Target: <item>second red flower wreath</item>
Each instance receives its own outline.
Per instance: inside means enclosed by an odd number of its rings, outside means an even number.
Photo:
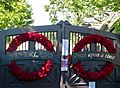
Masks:
[[[88,80],[91,81],[100,80],[107,77],[110,73],[111,74],[114,68],[114,64],[112,62],[108,61],[106,65],[101,71],[97,72],[90,72],[85,69],[84,68],[82,65],[82,64],[79,60],[77,63],[72,65],[73,70],[83,78]],[[107,49],[109,53],[115,54],[116,52],[116,50],[113,44],[108,38],[98,35],[92,34],[93,35],[89,35],[81,39],[75,46],[73,50],[73,52],[80,52],[87,44],[94,43],[99,43],[105,47],[107,48],[105,49]]]

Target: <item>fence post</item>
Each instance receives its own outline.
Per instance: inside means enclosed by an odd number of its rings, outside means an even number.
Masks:
[[[67,37],[66,39],[65,32],[65,25],[69,24],[69,22],[65,21],[60,21],[59,25],[60,24],[61,25],[62,39],[62,48],[61,61],[61,88],[66,88],[66,77],[67,79],[66,74],[68,70],[68,59],[67,58],[69,54],[69,38]],[[67,35],[69,35],[68,33]]]

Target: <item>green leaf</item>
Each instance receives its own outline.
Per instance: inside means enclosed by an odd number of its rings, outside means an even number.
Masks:
[[[49,13],[50,21],[54,23],[57,23],[58,20],[66,20],[70,21],[71,24],[76,25],[81,25],[85,23],[84,18],[92,17],[96,17],[97,15],[97,19],[99,19],[101,23],[106,17],[105,12],[120,12],[120,0],[50,0],[50,3],[46,5],[45,6],[45,11]]]
[[[5,30],[10,28],[14,28],[26,26],[30,25],[33,21],[32,18],[32,9],[30,5],[25,1],[27,0],[8,0],[10,1],[5,0],[4,1],[0,1],[0,28],[1,30]]]

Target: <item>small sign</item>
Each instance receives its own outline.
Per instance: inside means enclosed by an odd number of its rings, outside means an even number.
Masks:
[[[61,71],[68,71],[68,60],[63,58],[61,61]]]
[[[113,61],[115,59],[115,55],[107,52],[96,52],[88,51],[85,51],[81,52],[77,52],[73,53],[72,58],[73,58],[72,61],[74,63],[78,62],[76,61],[78,60],[85,61],[89,60],[93,60],[106,61]]]
[[[69,40],[67,39],[62,39],[62,52],[61,65],[61,71],[68,71],[68,61],[67,57],[64,56],[68,56],[68,52]]]
[[[62,39],[62,55],[66,55],[67,56],[68,55],[68,51],[69,41],[68,39]]]
[[[19,58],[26,59],[24,58],[28,59],[26,58],[32,58],[30,59],[35,58],[43,60],[51,59],[52,60],[54,56],[54,53],[48,52],[50,51],[39,50],[35,50],[31,51],[33,50],[29,51],[31,50],[27,50],[25,51],[17,51],[10,53],[7,54],[7,55],[16,60],[21,59]]]
[[[89,82],[89,88],[95,88],[95,82]]]

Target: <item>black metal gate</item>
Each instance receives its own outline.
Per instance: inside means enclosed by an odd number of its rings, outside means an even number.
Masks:
[[[8,59],[6,58],[1,58],[0,63],[1,63],[0,68],[0,88],[59,88],[60,86],[60,64],[56,63],[55,64],[53,69],[52,70],[51,74],[50,74],[46,77],[38,81],[32,81],[28,82],[20,80],[13,76],[10,72],[6,64],[7,64],[7,60],[3,62],[3,59]],[[32,27],[24,29],[12,29],[5,31],[0,31],[0,41],[1,39],[0,48],[0,52],[1,56],[5,54],[6,54],[6,49],[8,48],[9,44],[14,38],[20,34],[21,34],[32,31],[38,32],[43,35],[47,37],[48,37],[49,40],[53,42],[51,43],[54,44],[55,55],[58,56],[54,59],[57,59],[58,62],[60,62],[60,54],[59,45],[61,38],[61,33],[60,26],[56,25],[52,25],[50,26]],[[44,61],[38,60],[39,63],[36,63],[38,62],[33,60],[35,59],[28,60],[24,60],[23,58],[23,60],[16,62],[26,71],[35,71],[39,69],[37,68],[41,68],[41,66],[46,62]],[[27,41],[18,47],[18,48],[16,52],[19,51],[24,51],[31,50],[29,51],[40,50],[44,50],[44,47],[36,42],[32,41]]]
[[[110,75],[106,78],[102,80],[95,81],[96,83],[96,87],[94,88],[119,88],[120,82],[119,75],[120,77],[119,73],[120,57],[119,52],[120,54],[120,36],[118,35],[113,34],[108,32],[96,30],[91,28],[82,27],[67,25],[64,26],[65,32],[65,39],[68,39],[69,41],[69,52],[72,56],[72,50],[75,46],[76,43],[84,37],[91,34],[96,34],[104,36],[108,38],[112,41],[113,41],[114,45],[115,47],[116,45],[117,51],[117,52],[114,62],[116,66],[115,69],[111,75]],[[74,73],[72,69],[69,66],[69,69],[67,73],[66,74],[66,80],[67,78],[66,84],[68,88],[88,88],[89,84],[89,81],[86,80],[81,78],[81,77]],[[94,67],[94,64],[97,68],[95,69],[98,71],[100,71],[100,70],[105,64],[105,62],[95,61],[94,62],[88,61],[84,61],[82,62],[86,69],[89,69],[91,65],[92,66]],[[107,52],[106,51],[105,47],[104,47],[99,44],[90,44],[88,45],[86,46],[88,47],[84,47],[83,51],[103,51]]]
[[[72,55],[72,50],[77,42],[84,37],[91,34],[98,34],[106,37],[113,41],[115,46],[117,47],[117,52],[116,57],[114,61],[115,65],[116,65],[115,69],[112,74],[103,80],[97,81],[96,82],[96,88],[119,88],[120,82],[120,59],[120,36],[118,35],[107,32],[101,31],[95,29],[78,26],[73,26],[68,23],[70,22],[64,21],[66,22],[61,21],[56,25],[40,26],[36,27],[32,27],[17,29],[13,29],[2,31],[0,31],[0,41],[1,39],[0,46],[0,57],[1,55],[0,62],[0,88],[17,88],[15,87],[22,88],[88,88],[89,84],[89,81],[82,79],[81,77],[74,73],[70,66],[68,64],[68,69],[63,67],[63,69],[61,72],[62,66],[60,63],[61,63],[68,57],[64,55],[62,55],[62,51],[63,45],[62,47],[63,42],[62,39],[68,40],[68,42],[66,46],[68,46],[68,50],[67,52]],[[55,60],[59,63],[54,63],[55,66],[54,67],[49,75],[43,79],[38,81],[32,81],[28,82],[24,81],[18,79],[12,75],[7,67],[8,62],[7,58],[3,58],[2,56],[6,54],[6,50],[13,39],[20,34],[22,34],[28,32],[34,31],[39,33],[45,36],[51,41],[54,46],[55,52],[55,58],[58,60]],[[22,60],[17,62],[24,70],[29,71],[37,70],[39,68],[46,62],[39,60],[40,63],[38,65],[35,61],[34,63],[34,59],[28,60],[26,60],[22,59]],[[31,50],[45,50],[43,46],[42,45],[32,41],[28,41],[24,43],[19,47],[18,48],[16,52],[20,50],[20,51]],[[91,44],[89,45],[83,49],[83,51],[87,51],[91,50],[95,51],[96,50],[104,50],[106,49],[102,46],[98,44]],[[95,64],[98,68],[99,71],[104,65],[104,62],[101,62],[101,63],[98,61],[91,63],[90,61],[87,61],[83,62],[85,67],[88,69],[91,64]]]

